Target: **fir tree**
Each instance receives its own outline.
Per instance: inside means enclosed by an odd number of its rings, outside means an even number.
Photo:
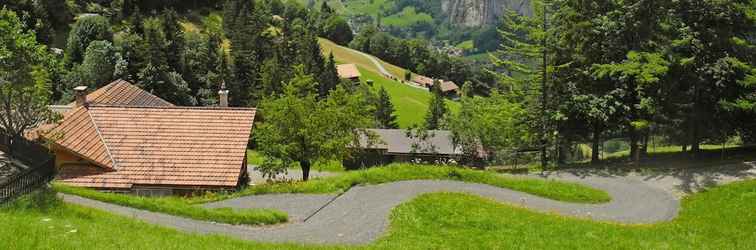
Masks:
[[[270,40],[263,35],[265,30],[269,28],[270,16],[263,6],[258,6],[255,1],[240,0],[228,1],[224,13],[224,31],[231,42],[231,74],[227,83],[230,91],[230,103],[234,106],[255,106],[262,97],[262,86],[259,73],[263,62],[274,52]]]
[[[322,99],[327,96],[330,90],[336,87],[340,80],[338,73],[336,68],[335,61],[333,54],[331,52],[325,66],[323,71],[320,76],[319,83],[319,94]]]
[[[446,106],[440,84],[438,81],[434,81],[434,83],[431,88],[432,96],[430,101],[429,108],[426,114],[425,119],[425,123],[426,129],[431,130],[441,129],[441,123],[444,117],[448,110]]]
[[[378,127],[384,129],[398,129],[397,116],[394,114],[395,110],[389,95],[385,89],[382,86],[378,94],[378,99],[376,105],[375,117]]]
[[[166,47],[166,52],[170,55],[180,55],[185,43],[184,38],[184,33],[178,19],[178,15],[175,10],[171,9],[167,9],[164,13],[162,18],[163,22],[163,28],[165,36],[167,42]],[[179,71],[182,67],[181,62],[181,58],[178,56],[169,56],[167,59],[168,66],[169,66],[175,71]]]

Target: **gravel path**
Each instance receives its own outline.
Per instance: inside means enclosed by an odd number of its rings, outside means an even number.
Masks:
[[[246,208],[263,207],[280,209],[292,214],[292,222],[282,225],[260,227],[236,226],[199,221],[160,214],[94,201],[74,196],[64,195],[65,201],[100,209],[188,232],[208,234],[220,234],[253,241],[329,244],[367,244],[384,234],[389,224],[389,215],[392,209],[398,205],[409,201],[421,194],[437,192],[460,192],[478,195],[498,201],[544,212],[590,218],[597,220],[632,224],[639,223],[651,223],[669,220],[677,215],[679,203],[674,196],[663,190],[647,185],[640,181],[622,177],[603,177],[568,175],[550,177],[550,178],[578,182],[607,191],[614,198],[610,203],[595,205],[577,204],[555,201],[519,192],[487,185],[450,181],[435,181],[427,180],[405,181],[369,186],[357,186],[339,196],[319,195],[300,195],[286,194],[239,198],[205,205],[211,207],[223,207]]]
[[[258,208],[275,209],[287,212],[289,216],[289,221],[294,222],[302,222],[307,218],[315,213],[326,204],[330,202],[338,196],[337,194],[276,194],[272,195],[261,195],[249,196],[216,202],[203,205],[209,208],[230,208],[239,209]]]
[[[380,61],[373,56],[358,50],[353,49],[348,47],[342,47],[353,52],[361,55],[365,57],[371,61],[378,69],[383,76],[387,78],[399,79],[401,79],[396,76],[392,75],[383,65]],[[416,85],[409,82],[404,82],[404,85],[423,90],[429,90],[425,87]]]

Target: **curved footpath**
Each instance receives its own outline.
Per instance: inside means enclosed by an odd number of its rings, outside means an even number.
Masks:
[[[679,201],[670,193],[633,179],[622,177],[610,177],[562,175],[550,179],[576,182],[604,190],[610,194],[612,201],[604,204],[578,204],[556,201],[524,193],[487,185],[452,181],[419,180],[398,182],[368,186],[357,186],[340,195],[330,194],[282,194],[251,196],[207,204],[207,207],[256,208],[274,208],[289,212],[291,223],[280,225],[259,227],[227,225],[189,219],[110,204],[69,195],[63,195],[64,201],[104,210],[148,222],[192,233],[224,235],[252,241],[330,244],[367,244],[382,236],[388,227],[391,210],[398,205],[409,201],[422,194],[437,192],[458,192],[474,194],[501,202],[549,213],[588,218],[596,220],[630,224],[659,222],[673,219],[678,213]]]
[[[358,54],[370,60],[376,67],[384,77],[389,78],[399,79],[398,77],[391,74],[376,57],[373,56],[358,50],[353,49],[348,47],[342,47],[345,49]],[[404,82],[404,85],[423,90],[429,90],[425,87],[419,86],[412,84],[408,82]]]

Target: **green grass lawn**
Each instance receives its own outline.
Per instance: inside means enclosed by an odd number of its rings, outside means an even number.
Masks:
[[[673,221],[650,225],[631,226],[591,221],[535,212],[466,194],[447,193],[425,194],[392,210],[389,233],[371,245],[357,247],[319,246],[247,242],[220,236],[206,236],[183,233],[95,210],[72,205],[57,204],[44,209],[13,206],[0,210],[0,249],[756,249],[756,180],[721,186],[683,199],[681,214]]]
[[[378,248],[390,249],[410,245],[419,249],[572,249],[756,249],[756,181],[749,181],[717,188],[685,198],[682,203],[682,210],[678,218],[672,221],[652,225],[630,226],[550,215],[502,204],[475,196],[458,194],[427,194],[393,210],[390,234],[374,245]]]
[[[415,88],[395,81],[384,78],[376,73],[360,68],[363,81],[374,80],[374,88],[378,89],[383,86],[389,94],[392,102],[395,108],[399,126],[403,128],[407,128],[413,125],[423,125],[430,100],[431,95],[427,90]],[[458,112],[460,108],[461,104],[458,102],[447,100],[446,102],[447,106],[451,112]]]
[[[232,224],[260,225],[267,224],[274,224],[286,222],[288,218],[287,214],[281,211],[266,209],[254,209],[234,210],[226,208],[214,208],[212,209],[190,204],[187,200],[179,197],[145,197],[121,194],[99,192],[94,190],[68,186],[61,184],[54,184],[54,189],[59,192],[76,195],[100,201],[156,212],[164,213],[188,218]]]
[[[488,172],[444,166],[429,166],[405,164],[395,164],[384,167],[379,167],[356,171],[352,171],[336,176],[317,179],[306,182],[274,183],[252,186],[236,193],[222,194],[208,194],[204,196],[191,198],[196,203],[201,203],[233,198],[242,196],[275,193],[325,193],[342,192],[355,185],[376,184],[386,183],[404,180],[421,180],[434,179],[455,180],[474,183],[481,183],[528,193],[557,200],[584,203],[599,203],[606,202],[611,199],[606,192],[578,184],[556,181],[503,176]]]

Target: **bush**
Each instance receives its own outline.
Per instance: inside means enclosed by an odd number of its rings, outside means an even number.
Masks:
[[[62,201],[58,198],[55,191],[48,187],[43,187],[31,193],[22,196],[14,200],[2,207],[2,209],[7,210],[26,210],[39,211],[43,212],[48,211],[61,205]]]

